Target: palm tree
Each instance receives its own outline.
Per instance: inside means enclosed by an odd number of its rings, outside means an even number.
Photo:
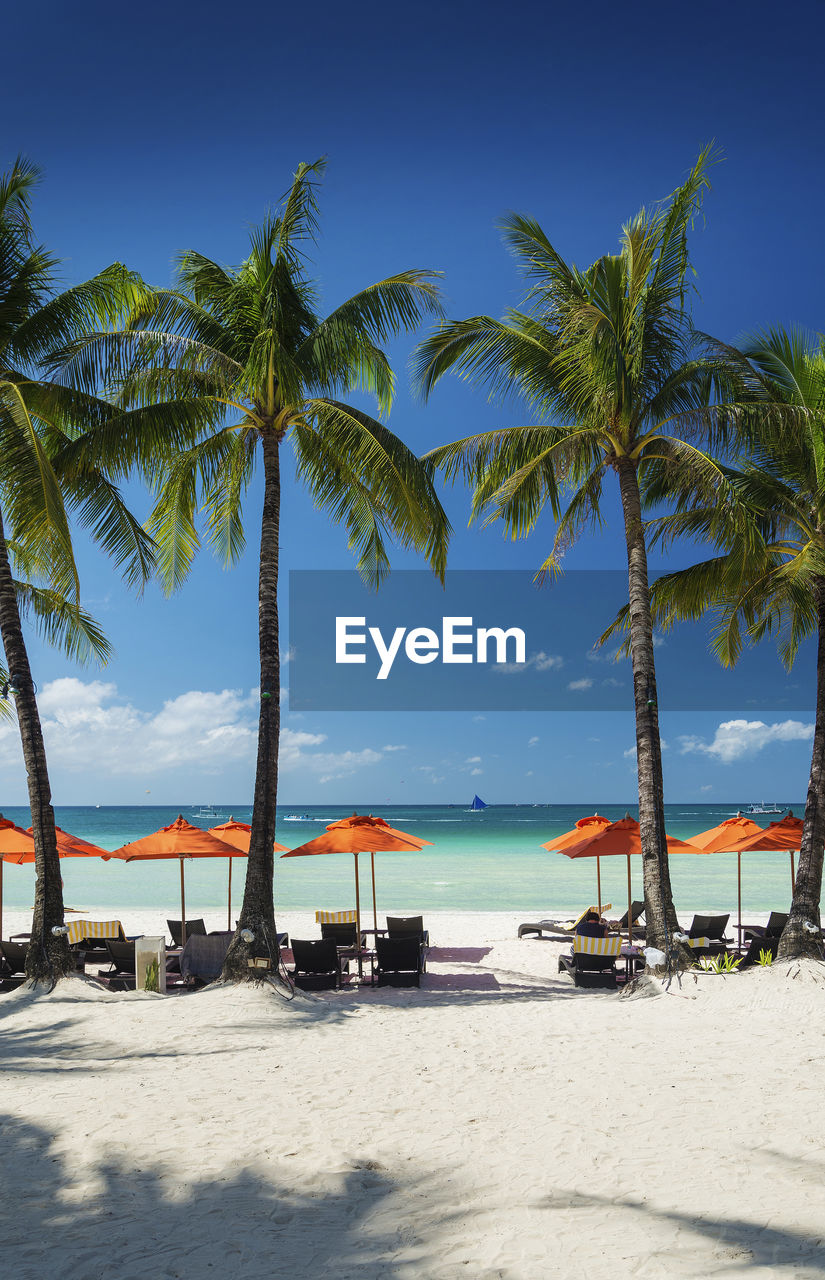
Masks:
[[[70,971],[71,963],[63,926],[63,901],[50,788],[42,732],[21,622],[21,609],[43,625],[48,638],[60,642],[71,657],[107,656],[108,647],[99,629],[79,605],[77,571],[73,555],[68,509],[138,581],[151,572],[151,541],[127,511],[111,478],[105,477],[82,442],[84,432],[106,421],[113,408],[91,395],[76,393],[43,373],[49,352],[84,325],[111,314],[115,293],[123,294],[129,278],[120,268],[112,268],[87,283],[60,294],[54,294],[55,259],[34,242],[30,218],[30,194],[39,174],[31,164],[20,158],[0,180],[0,532],[0,632],[7,666],[4,693],[13,694],[23,748],[36,857],[36,888],[31,940],[27,957],[27,973],[33,980],[54,980]],[[16,581],[12,573],[12,558],[30,581]]]
[[[776,632],[781,658],[790,669],[803,637],[817,635],[816,704],[814,739],[798,871],[790,914],[778,948],[781,959],[805,955],[820,958],[819,920],[825,834],[825,337],[813,342],[803,332],[777,328],[744,338],[741,353],[750,364],[741,374],[757,373],[756,407],[740,424],[746,454],[736,465],[720,466],[670,490],[681,511],[658,522],[655,536],[666,543],[679,535],[707,540],[720,554],[656,581],[653,593],[653,610],[665,627],[677,619],[697,619],[712,607],[718,616],[712,647],[723,664],[731,667],[739,659],[745,638],[754,643]]]
[[[511,214],[503,222],[504,238],[531,282],[524,310],[509,311],[502,321],[483,316],[443,324],[419,348],[416,367],[419,386],[427,396],[444,373],[454,369],[468,379],[481,379],[495,393],[519,393],[528,406],[545,420],[540,424],[505,428],[466,438],[433,451],[428,460],[452,478],[462,474],[474,485],[473,515],[502,520],[512,538],[529,534],[548,502],[558,522],[554,546],[541,572],[558,572],[560,554],[586,527],[601,523],[600,507],[604,477],[612,471],[617,477],[623,510],[629,581],[630,648],[633,668],[640,818],[648,944],[688,962],[672,941],[678,924],[673,907],[665,839],[661,753],[641,485],[652,475],[676,469],[702,455],[688,437],[715,434],[719,426],[707,396],[715,387],[715,365],[699,357],[685,306],[689,227],[702,202],[713,154],[706,147],[683,185],[653,211],[643,210],[623,228],[619,253],[602,257],[584,272],[564,261],[535,220]],[[562,511],[560,486],[574,490],[568,505]]]
[[[369,286],[321,319],[315,283],[307,276],[305,250],[317,236],[317,186],[325,161],[300,165],[278,211],[252,232],[249,257],[238,267],[223,267],[191,250],[180,257],[177,290],[148,290],[126,328],[66,350],[65,377],[88,386],[104,371],[122,406],[146,415],[150,432],[167,438],[159,496],[149,525],[159,545],[159,569],[170,591],[183,583],[200,542],[196,521],[199,501],[207,513],[208,539],[227,563],[236,559],[244,546],[242,499],[259,458],[265,479],[259,557],[260,706],[256,773],[247,876],[239,924],[223,973],[233,981],[256,976],[247,963],[254,954],[278,958],[273,905],[273,859],[278,775],[280,676],[278,601],[281,444],[291,442],[299,475],[320,507],[345,524],[363,576],[376,585],[389,568],[386,536],[423,551],[436,571],[443,575],[449,526],[425,468],[411,451],[372,416],[338,398],[354,389],[373,394],[382,413],[390,408],[394,376],[379,343],[419,323],[423,315],[440,311],[433,273],[411,269]],[[147,449],[147,470],[159,464]]]

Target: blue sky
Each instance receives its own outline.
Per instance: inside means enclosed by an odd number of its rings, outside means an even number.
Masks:
[[[227,263],[244,258],[248,230],[277,201],[298,161],[328,155],[317,266],[326,307],[391,271],[411,266],[443,270],[447,314],[499,313],[520,299],[520,282],[499,238],[495,220],[509,208],[534,214],[565,256],[583,264],[614,247],[622,220],[678,185],[702,144],[714,137],[725,154],[691,243],[698,279],[697,322],[728,340],[754,325],[782,323],[822,329],[823,105],[819,61],[825,22],[819,0],[803,0],[785,11],[738,2],[689,6],[523,3],[509,12],[491,3],[350,4],[146,3],[136,8],[78,1],[17,10],[5,18],[6,46],[18,50],[1,83],[5,167],[20,150],[45,170],[35,212],[38,234],[65,262],[65,281],[77,281],[119,258],[159,285],[170,281],[174,255],[190,246]],[[85,600],[104,624],[118,652],[106,671],[80,671],[32,640],[56,802],[248,800],[253,786],[256,667],[255,527],[260,494],[253,489],[248,502],[251,550],[231,573],[203,555],[182,595],[167,601],[152,587],[139,602],[128,596],[99,555],[79,543]],[[281,797],[283,803],[460,800],[477,790],[489,800],[635,799],[630,713],[290,713],[286,712]],[[662,712],[668,799],[800,799],[809,768],[812,673],[799,669],[800,705],[783,714]],[[410,339],[391,349],[399,383],[391,427],[419,452],[471,430],[516,421],[519,410],[488,405],[484,393],[447,379],[424,408],[407,391]],[[456,531],[450,563],[455,568],[531,568],[544,557],[552,532],[549,523],[520,545],[504,542],[497,530],[466,529],[467,496],[454,489],[444,496]],[[350,568],[345,539],[289,480],[283,508],[283,568]],[[582,540],[566,561],[574,568],[623,568],[615,498],[606,534]],[[0,727],[0,792],[6,804],[25,802],[25,780],[14,732]]]

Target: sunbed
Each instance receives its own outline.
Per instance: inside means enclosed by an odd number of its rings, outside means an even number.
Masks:
[[[293,938],[291,947],[293,955],[294,966],[290,974],[295,984],[303,989],[340,988],[342,972],[346,970],[338,954],[338,948],[334,938],[303,940]]]
[[[423,970],[423,949],[418,937],[394,938],[377,936],[375,943],[375,977],[378,985],[409,986],[420,986],[421,974]]]
[[[745,939],[772,938],[779,938],[789,919],[789,913],[771,911],[766,926],[755,925],[745,926],[743,932]]]
[[[570,973],[576,986],[583,986],[615,988],[617,984],[616,960],[620,955],[623,940],[620,935],[614,934],[607,937],[599,937],[575,935],[572,952],[559,958],[558,971]]]
[[[521,938],[528,934],[536,934],[541,937],[545,932],[551,935],[558,935],[558,940],[565,940],[575,933],[576,927],[587,913],[591,911],[598,911],[598,907],[588,906],[576,919],[563,921],[547,919],[532,923],[525,923],[518,926],[518,937]],[[602,906],[603,912],[611,909],[612,904],[608,903]]]
[[[730,917],[729,914],[716,916],[701,915],[695,914],[687,935],[692,941],[692,948],[696,956],[711,956],[724,954],[730,941],[724,935]],[[701,944],[697,943],[701,938]]]

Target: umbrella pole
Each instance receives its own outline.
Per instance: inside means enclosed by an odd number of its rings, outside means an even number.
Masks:
[[[738,944],[741,951],[742,946],[742,907],[741,884],[741,852],[737,852],[737,878],[738,900]]]
[[[632,948],[633,942],[632,903],[631,860],[628,853],[627,860],[628,903],[628,929],[629,943]]]
[[[374,937],[377,937],[378,928],[377,925],[376,887],[375,877],[374,856],[374,851],[371,851],[371,865],[372,887],[373,908],[374,920]]]
[[[597,889],[598,911],[600,918],[602,914],[601,899],[600,866],[600,859],[598,854],[596,858],[597,874]]]
[[[181,899],[181,910],[182,914],[181,931],[182,945],[185,946],[186,942],[186,921],[185,898],[184,871],[184,865],[183,856],[180,859],[180,877]]]
[[[231,856],[228,861],[229,862],[228,885],[228,906],[227,931],[231,930],[231,897],[232,875],[232,868],[233,860]]]
[[[793,897],[795,890],[795,876],[794,859],[794,855],[793,851],[790,851],[791,878],[792,896]]]
[[[359,855],[356,851],[354,855],[355,878],[356,900],[356,926],[357,930],[356,945],[358,955],[359,977],[362,973],[361,938],[360,905],[360,895],[359,878],[358,859]]]
[[[2,939],[2,908],[3,886],[3,860],[0,856],[0,939]]]

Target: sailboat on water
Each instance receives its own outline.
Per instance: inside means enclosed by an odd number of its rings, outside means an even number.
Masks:
[[[485,802],[482,801],[478,795],[474,795],[473,800],[470,807],[469,812],[480,812],[484,810],[488,807]]]

